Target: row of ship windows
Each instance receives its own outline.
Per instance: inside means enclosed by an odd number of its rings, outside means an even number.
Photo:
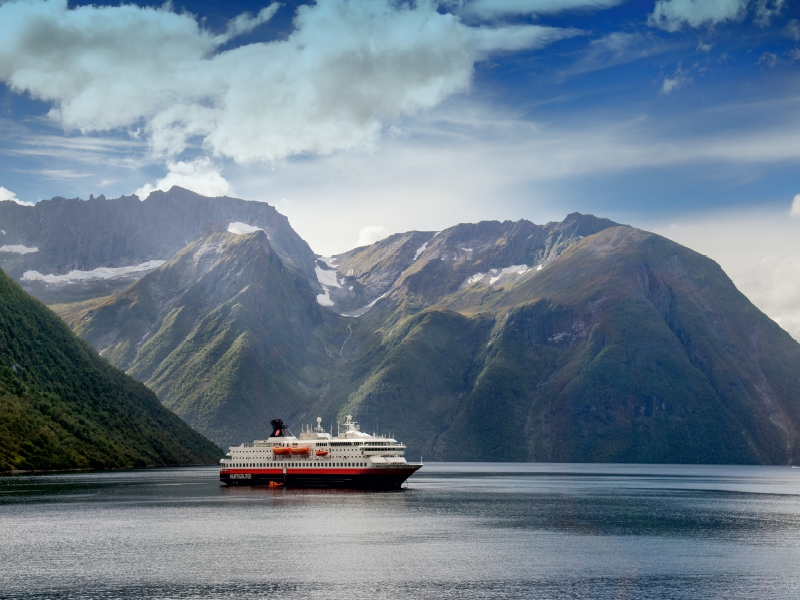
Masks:
[[[406,448],[401,447],[399,448],[363,448],[364,452],[402,452]],[[292,456],[288,456],[284,458],[290,459],[295,458]],[[339,452],[343,452],[340,449]],[[237,455],[235,458],[239,458]]]
[[[382,447],[378,448],[372,446],[377,446],[381,444],[372,444],[369,446],[363,446],[359,447],[365,451],[401,451],[405,448],[404,446],[394,447],[389,447],[381,445]],[[315,444],[315,447],[328,447],[328,444]],[[345,444],[339,444],[333,443],[329,446],[338,447]],[[256,451],[253,453],[268,453],[271,451]],[[352,451],[358,451],[358,449],[352,449]],[[233,454],[238,454],[235,450]]]
[[[350,467],[368,467],[367,463],[333,463],[329,464],[313,463],[293,463],[292,467]],[[228,465],[229,468],[265,467],[274,467],[280,465],[261,463],[237,463]]]
[[[396,444],[397,442],[364,441],[357,441],[355,442],[330,442],[330,445],[339,447],[346,446],[361,446],[366,444],[383,446]],[[254,444],[250,443],[248,444],[243,444],[240,446],[246,448],[261,447],[272,447],[273,443],[262,443]],[[316,443],[315,446],[327,446],[329,443]],[[279,442],[273,445],[280,445]]]

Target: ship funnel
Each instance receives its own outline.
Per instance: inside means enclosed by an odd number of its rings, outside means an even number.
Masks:
[[[281,419],[277,419],[270,421],[273,428],[273,432],[270,437],[293,437],[291,433]]]

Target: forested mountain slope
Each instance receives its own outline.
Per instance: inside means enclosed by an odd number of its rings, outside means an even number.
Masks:
[[[85,342],[77,338],[56,314],[28,295],[4,273],[0,270],[0,470],[38,470],[203,464],[216,462],[220,455],[220,449],[162,406],[151,390],[107,363]]]

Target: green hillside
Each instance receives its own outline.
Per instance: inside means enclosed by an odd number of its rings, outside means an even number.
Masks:
[[[0,470],[95,469],[213,463],[221,456],[219,448],[189,427],[175,415],[163,407],[154,394],[143,385],[108,364],[85,342],[77,338],[61,320],[45,306],[28,295],[4,273],[0,270]]]

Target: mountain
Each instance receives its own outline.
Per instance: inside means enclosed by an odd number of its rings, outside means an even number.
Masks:
[[[207,230],[167,262],[129,286],[100,299],[56,307],[76,331],[111,361],[153,388],[165,404],[220,444],[263,438],[270,417],[280,416],[297,426],[320,415],[327,424],[352,413],[366,429],[388,428],[408,445],[410,455],[438,460],[579,461],[784,464],[800,459],[800,345],[748,301],[714,261],[662,237],[590,215],[571,214],[563,222],[538,225],[526,221],[461,224],[439,232],[407,232],[333,257],[316,257],[313,277],[284,260],[265,233],[233,234],[221,228]]]
[[[328,293],[337,312],[356,315],[363,314],[370,304],[389,292],[401,277],[410,278],[407,287],[416,297],[415,302],[420,306],[431,305],[443,295],[456,290],[466,278],[473,275],[479,270],[505,278],[513,272],[514,266],[543,265],[553,260],[573,242],[616,224],[609,220],[574,213],[561,222],[537,225],[525,220],[500,222],[494,221],[459,225],[440,232],[412,232],[393,235],[370,246],[357,248],[343,254],[318,261],[317,275],[322,267],[330,273],[326,281],[333,282],[331,271],[335,271],[338,282],[328,286],[322,276],[320,282]]]
[[[136,196],[125,196],[112,200],[101,196],[87,200],[56,198],[39,202],[33,206],[23,206],[11,201],[0,202],[0,266],[30,293],[48,303],[71,302],[104,296],[131,283],[169,258],[200,234],[211,222],[251,231],[262,229],[283,262],[315,281],[314,256],[310,248],[290,226],[287,218],[266,203],[246,201],[228,197],[208,198],[176,186],[167,192],[155,191],[143,202]]]
[[[608,227],[568,245],[561,254],[536,268],[516,266],[511,272],[486,271],[479,258],[466,256],[448,245],[422,258],[399,277],[385,298],[360,320],[353,337],[363,338],[361,350],[351,356],[351,377],[339,390],[336,414],[356,414],[364,423],[391,423],[409,446],[436,460],[463,460],[754,463],[782,464],[797,460],[800,417],[800,345],[757,309],[737,289],[715,262],[662,237],[628,227]]]
[[[68,322],[106,358],[155,390],[162,402],[200,432],[225,445],[262,437],[276,415],[294,414],[313,402],[334,358],[321,339],[330,329],[306,276],[286,266],[262,230],[246,234],[232,234],[220,227],[209,226],[204,233],[164,264],[120,292],[93,305],[82,304],[66,316]]]
[[[134,467],[213,463],[219,458],[221,450],[163,407],[152,392],[99,357],[87,343],[77,338],[59,318],[41,303],[28,295],[4,273],[0,270],[0,470],[37,470]]]

